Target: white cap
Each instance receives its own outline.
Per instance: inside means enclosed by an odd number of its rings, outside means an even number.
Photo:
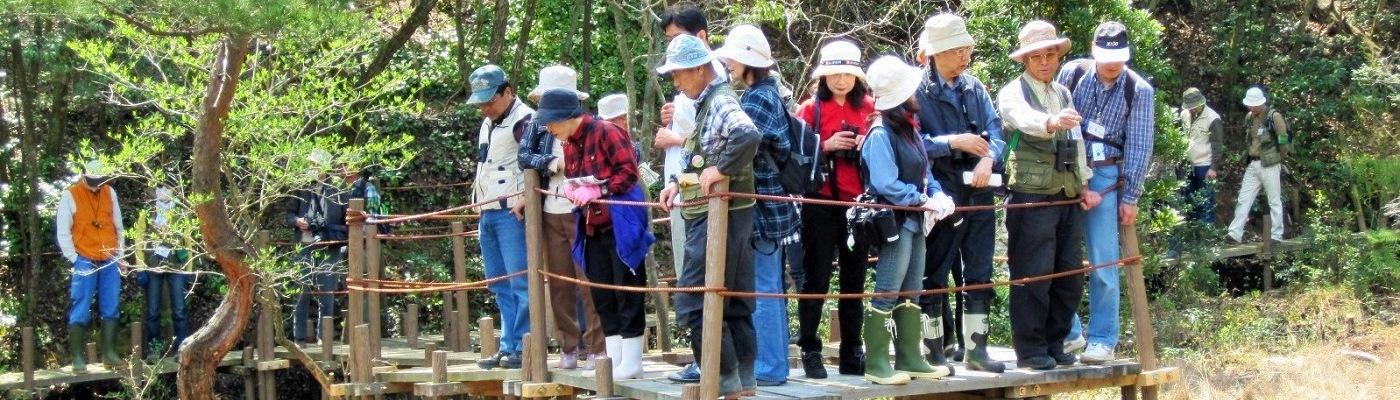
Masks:
[[[750,67],[766,68],[771,67],[774,63],[769,43],[760,28],[752,25],[740,25],[731,29],[723,46],[715,51],[715,56],[729,59]]]
[[[919,49],[925,55],[930,57],[948,50],[975,45],[975,41],[967,30],[965,21],[958,14],[944,13],[928,18],[919,37]]]
[[[84,167],[83,175],[86,177],[98,178],[107,176],[110,172],[104,163],[96,158],[87,162]]]
[[[571,68],[561,65],[554,65],[543,68],[539,73],[538,82],[536,86],[528,95],[531,100],[538,102],[543,93],[551,89],[559,88],[568,89],[574,91],[580,100],[587,100],[590,94],[577,90],[577,73]]]
[[[598,116],[603,119],[607,120],[616,118],[625,115],[628,111],[629,107],[628,98],[623,94],[618,93],[608,95],[599,100],[598,105]]]
[[[1257,87],[1254,87],[1247,90],[1246,94],[1242,102],[1246,107],[1264,106],[1267,102],[1265,95],[1261,89]]]
[[[895,56],[883,56],[871,63],[866,75],[873,95],[875,108],[882,111],[897,107],[912,98],[921,82],[923,74],[920,68],[912,66]]]
[[[847,40],[835,40],[823,46],[820,50],[819,60],[811,75],[814,80],[826,76],[845,73],[854,75],[860,79],[865,80],[865,73],[862,69],[862,62],[861,51],[855,43]]]

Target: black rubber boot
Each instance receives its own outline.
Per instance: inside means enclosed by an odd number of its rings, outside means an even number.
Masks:
[[[967,368],[971,370],[999,373],[1004,372],[1004,364],[991,359],[987,350],[988,327],[987,322],[987,306],[985,302],[969,302],[963,323],[964,334],[970,342],[966,352],[966,358]]]

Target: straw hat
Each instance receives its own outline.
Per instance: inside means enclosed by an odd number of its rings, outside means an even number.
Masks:
[[[922,70],[909,64],[895,56],[883,56],[872,62],[866,74],[873,95],[875,108],[882,111],[897,107],[913,97],[922,80]]]
[[[1035,20],[1027,23],[1019,32],[1019,48],[1008,56],[1019,63],[1024,63],[1024,55],[1047,48],[1058,47],[1058,53],[1062,56],[1070,50],[1071,44],[1070,39],[1058,37],[1056,28],[1048,22],[1040,20]]]
[[[837,40],[824,45],[820,50],[819,62],[812,72],[810,77],[817,79],[826,76],[845,73],[853,75],[860,79],[864,80],[866,76],[862,69],[861,51],[855,43],[847,40]]]

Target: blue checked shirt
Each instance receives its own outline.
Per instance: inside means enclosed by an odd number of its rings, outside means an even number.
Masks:
[[[1150,164],[1153,151],[1155,122],[1154,90],[1146,80],[1127,67],[1112,86],[1104,87],[1097,77],[1097,69],[1093,67],[1077,82],[1073,82],[1074,68],[1061,68],[1056,80],[1072,90],[1075,109],[1085,118],[1082,129],[1087,132],[1089,122],[1094,121],[1106,128],[1104,151],[1106,158],[1120,158],[1124,161],[1121,175],[1126,183],[1120,190],[1122,203],[1136,204],[1143,191],[1143,186]],[[1137,84],[1131,114],[1127,113],[1123,87],[1130,73]],[[1091,154],[1091,143],[1086,140],[1086,154]],[[1108,144],[1122,144],[1122,150]]]
[[[783,160],[791,149],[787,136],[788,127],[788,115],[774,78],[769,77],[756,83],[742,94],[740,101],[742,109],[750,118],[762,136],[759,155],[754,158],[755,189],[758,194],[769,195],[787,195],[778,180],[779,172],[774,160]],[[784,244],[795,242],[798,238],[798,222],[795,204],[788,202],[758,201],[755,222],[755,236]]]

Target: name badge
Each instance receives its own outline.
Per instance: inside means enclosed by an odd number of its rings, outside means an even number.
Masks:
[[[1077,141],[1082,141],[1084,140],[1083,136],[1083,132],[1080,126],[1074,126],[1069,132],[1069,139]]]
[[[1102,140],[1106,134],[1106,128],[1095,121],[1088,121],[1086,133],[1094,140]]]
[[[1106,154],[1103,143],[1099,142],[1090,142],[1090,148],[1092,161],[1096,162],[1103,161],[1107,159]]]

